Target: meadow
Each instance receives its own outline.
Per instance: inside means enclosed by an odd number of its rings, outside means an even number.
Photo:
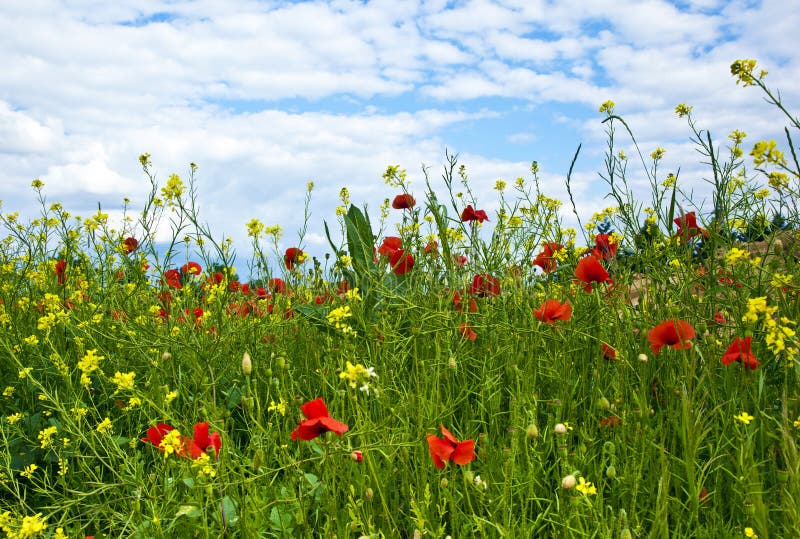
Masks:
[[[304,237],[284,238],[281,228],[254,218],[246,223],[253,256],[241,270],[233,267],[234,245],[210,231],[200,217],[192,164],[186,178],[173,174],[161,185],[147,153],[139,159],[152,188],[148,200],[114,229],[102,210],[87,218],[69,215],[59,202],[48,202],[44,183],[32,182],[42,213],[29,220],[3,212],[0,246],[0,530],[9,538],[341,537],[593,537],[621,539],[636,537],[800,537],[800,369],[797,336],[800,240],[797,204],[800,170],[792,139],[800,127],[753,60],[737,60],[730,68],[736,84],[786,113],[786,140],[749,142],[741,130],[719,143],[693,121],[691,105],[676,106],[701,154],[711,200],[692,200],[689,181],[659,168],[665,150],[640,151],[630,128],[609,100],[599,108],[609,138],[604,178],[612,205],[592,216],[578,216],[580,229],[564,227],[561,215],[575,204],[550,198],[541,189],[536,161],[528,178],[496,182],[496,212],[472,195],[468,170],[449,154],[442,174],[412,189],[401,166],[391,165],[384,175],[388,197],[382,207],[367,211],[342,188],[341,204],[325,223],[331,252],[318,259],[304,253]],[[628,183],[629,166],[651,183],[651,200],[636,200]],[[173,232],[166,254],[153,238],[164,226]],[[315,187],[306,186],[307,217]]]

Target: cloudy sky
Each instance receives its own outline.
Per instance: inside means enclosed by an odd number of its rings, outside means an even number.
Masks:
[[[609,205],[599,176],[605,144],[598,105],[612,98],[648,155],[657,145],[666,148],[663,171],[680,169],[686,185],[702,192],[704,178],[685,123],[672,112],[678,102],[693,105],[697,123],[721,142],[734,127],[747,132],[746,152],[758,138],[780,138],[784,121],[753,88],[737,87],[728,69],[736,58],[757,58],[788,105],[800,105],[800,51],[793,36],[800,27],[800,11],[781,1],[545,0],[397,1],[116,0],[0,2],[0,180],[3,209],[35,217],[37,201],[29,183],[40,177],[49,201],[61,201],[68,210],[88,217],[99,205],[116,216],[126,195],[140,208],[149,186],[136,157],[148,151],[160,180],[175,172],[186,178],[190,162],[197,162],[201,215],[218,235],[232,236],[241,252],[247,250],[245,223],[252,217],[287,228],[284,246],[290,246],[300,225],[306,181],[314,180],[311,226],[304,246],[315,255],[325,252],[321,220],[333,221],[339,188],[348,186],[353,203],[376,206],[396,193],[382,183],[381,174],[390,163],[408,168],[412,191],[422,195],[421,165],[431,166],[434,180],[439,177],[446,149],[457,154],[469,171],[481,208],[495,209],[494,180],[529,176],[530,161],[538,160],[547,193],[565,199],[564,179],[577,144],[583,144],[573,187],[582,213]],[[644,179],[641,167],[632,162],[629,172],[633,182]]]

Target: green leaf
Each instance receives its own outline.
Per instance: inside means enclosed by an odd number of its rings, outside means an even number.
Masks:
[[[191,519],[197,518],[201,516],[201,512],[199,507],[192,505],[181,505],[175,515],[176,518],[183,516],[185,516]]]
[[[221,505],[223,517],[224,522],[226,526],[234,526],[238,522],[239,518],[237,511],[237,505],[235,501],[231,498],[229,496],[225,496],[221,501]]]
[[[295,524],[294,513],[285,509],[280,509],[277,507],[273,507],[270,512],[270,522],[274,530],[279,531],[284,531],[290,533],[294,530]]]
[[[364,275],[375,268],[373,257],[374,237],[368,220],[364,213],[352,204],[344,218],[346,229],[348,248],[353,266],[359,279]]]

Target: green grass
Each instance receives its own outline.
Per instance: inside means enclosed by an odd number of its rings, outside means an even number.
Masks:
[[[390,196],[408,192],[418,201],[409,209],[382,208],[372,220],[342,192],[342,204],[329,225],[331,263],[277,250],[281,230],[250,220],[252,278],[246,288],[238,283],[230,241],[215,237],[199,219],[194,183],[173,175],[164,187],[155,182],[148,154],[140,159],[153,190],[143,207],[112,231],[103,213],[77,220],[46,200],[41,182],[34,182],[43,213],[31,221],[3,214],[6,239],[0,241],[0,438],[0,529],[9,537],[638,537],[792,537],[800,535],[800,420],[798,348],[797,199],[800,171],[787,127],[787,156],[760,142],[747,160],[738,134],[722,149],[692,121],[690,108],[678,106],[708,163],[713,195],[710,211],[682,192],[682,180],[659,171],[660,151],[639,159],[653,189],[648,207],[633,198],[626,181],[628,162],[615,147],[618,127],[631,131],[608,102],[602,106],[610,142],[604,176],[616,206],[592,216],[581,232],[562,227],[559,202],[540,192],[535,161],[529,178],[496,185],[500,209],[485,223],[460,219],[466,206],[485,207],[471,195],[467,171],[450,155],[442,179],[412,191],[400,166],[390,166],[385,176]],[[586,289],[575,268],[592,250],[611,279]],[[740,61],[731,68],[739,83],[758,87],[800,128],[749,63]],[[720,361],[737,338],[750,337],[758,368]],[[292,433],[343,428],[300,407],[322,397],[332,418],[349,426],[308,440]],[[662,347],[654,347],[658,325],[679,319],[689,324]],[[572,306],[549,324],[534,313],[549,298]],[[166,225],[174,232],[168,255],[159,257],[152,234]],[[203,422],[221,438],[218,459],[212,440],[192,433]],[[446,462],[438,469],[430,451],[435,444]],[[180,269],[192,258],[200,270]],[[399,234],[386,230],[398,218]],[[446,441],[442,426],[458,440]]]

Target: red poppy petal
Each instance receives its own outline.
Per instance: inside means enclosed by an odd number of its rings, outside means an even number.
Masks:
[[[194,441],[202,448],[208,447],[209,442],[209,424],[205,422],[194,424]]]
[[[474,449],[474,440],[470,439],[458,443],[454,449],[450,457],[451,461],[458,465],[464,465],[474,460],[476,456]]]
[[[307,402],[301,406],[301,410],[307,419],[314,419],[322,417],[329,417],[329,413],[322,397]]]
[[[326,430],[324,431],[331,431],[339,435],[340,435],[349,430],[349,426],[344,423],[329,417],[322,417],[318,419],[320,426]]]
[[[453,444],[458,444],[458,441],[454,435],[447,429],[441,425],[440,424],[440,429],[445,439]]]
[[[429,447],[429,451],[434,463],[435,467],[442,470],[445,467],[446,461],[450,459],[450,456],[454,450],[452,446],[449,442],[434,435],[429,435],[427,438],[427,442]]]

